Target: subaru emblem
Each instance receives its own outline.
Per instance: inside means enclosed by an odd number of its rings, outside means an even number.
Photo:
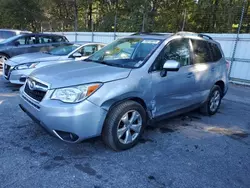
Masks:
[[[28,85],[30,89],[30,90],[34,90],[36,85],[35,81],[33,81],[29,80]]]

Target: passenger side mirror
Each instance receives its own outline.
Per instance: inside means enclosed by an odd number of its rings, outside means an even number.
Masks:
[[[78,58],[82,57],[82,54],[78,52],[77,52],[72,55],[74,58]]]
[[[180,63],[174,60],[168,60],[164,63],[163,68],[161,72],[161,76],[164,77],[166,76],[168,71],[178,71],[180,68]]]

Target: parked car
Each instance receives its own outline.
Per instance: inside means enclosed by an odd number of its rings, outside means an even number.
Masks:
[[[0,69],[2,69],[2,64],[8,59],[14,56],[26,53],[29,53],[43,51],[47,51],[53,48],[58,46],[63,45],[68,42],[67,38],[64,36],[52,34],[44,34],[40,33],[36,34],[30,33],[32,34],[23,34],[11,37],[5,40],[0,43]]]
[[[74,143],[93,137],[101,135],[105,143],[114,150],[122,150],[130,148],[136,144],[148,122],[152,122],[198,108],[207,115],[212,115],[216,113],[228,88],[227,63],[219,44],[207,35],[180,32],[174,35],[137,34],[120,39],[106,46],[81,63],[73,62],[41,68],[31,73],[25,84],[20,90],[20,107],[33,119],[52,134],[64,141]]]
[[[69,44],[51,49],[50,51],[46,52],[29,53],[16,56],[7,60],[4,64],[3,75],[5,79],[14,84],[24,84],[28,75],[33,71],[39,68],[50,65],[60,63],[64,63],[68,62],[84,60],[92,54],[100,49],[106,45],[102,43],[86,43],[81,45],[79,44]]]
[[[0,29],[0,42],[2,42],[4,40],[17,35],[29,33],[33,33],[29,31],[16,30],[10,29]]]

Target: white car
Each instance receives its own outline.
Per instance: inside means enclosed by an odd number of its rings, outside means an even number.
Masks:
[[[3,75],[5,79],[14,84],[24,84],[27,77],[30,73],[38,68],[50,65],[59,63],[63,63],[75,61],[79,61],[83,60],[87,58],[95,52],[96,52],[106,45],[102,43],[87,43],[83,44],[70,44],[63,46],[58,47],[46,52],[30,53],[24,54],[11,58],[4,63],[3,70]]]

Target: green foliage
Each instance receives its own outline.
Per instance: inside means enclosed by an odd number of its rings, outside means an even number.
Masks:
[[[0,28],[7,28],[25,29],[35,31],[50,31],[74,31],[74,28],[78,28],[78,31],[102,31],[113,32],[115,28],[119,32],[137,32],[142,31],[165,32],[174,32],[182,29],[197,32],[236,32],[240,19],[243,4],[243,0],[0,0],[1,5],[0,8]],[[241,32],[250,32],[250,2],[247,0],[242,29]]]

